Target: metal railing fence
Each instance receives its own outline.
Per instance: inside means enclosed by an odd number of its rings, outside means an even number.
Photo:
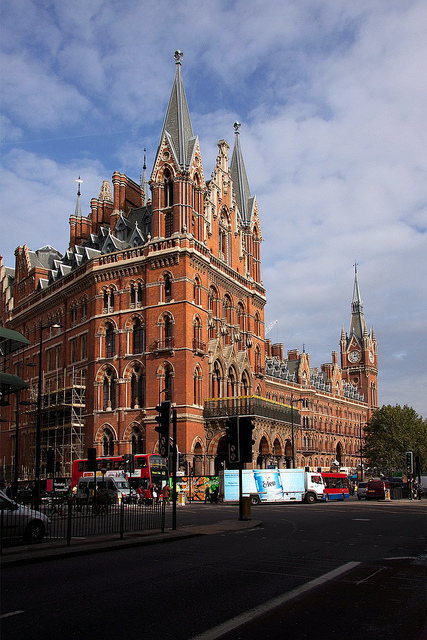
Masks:
[[[10,509],[3,505],[0,514],[0,537],[2,547],[42,541],[66,540],[69,546],[73,538],[85,539],[92,536],[113,535],[117,534],[121,539],[125,533],[158,530],[164,533],[165,525],[165,504],[161,502],[152,504],[137,504],[121,502],[114,504],[106,504],[99,501],[84,501],[74,498],[43,501],[38,511],[33,511],[29,505],[17,505],[17,508]]]

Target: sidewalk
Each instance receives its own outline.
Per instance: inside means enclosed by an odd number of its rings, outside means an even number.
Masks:
[[[72,538],[70,547],[66,545],[66,540],[48,540],[35,544],[5,547],[0,558],[0,565],[2,569],[9,567],[71,557],[75,555],[86,555],[143,545],[149,545],[170,542],[198,536],[209,535],[230,531],[239,531],[262,526],[262,522],[258,520],[241,520],[236,519],[230,520],[225,520],[212,524],[186,526],[176,530],[168,529],[164,532],[156,531],[131,532],[124,535],[123,539],[120,539],[119,534],[99,536],[93,536],[85,538]]]

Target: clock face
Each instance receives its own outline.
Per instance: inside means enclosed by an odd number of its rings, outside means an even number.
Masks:
[[[371,352],[369,352],[369,359],[372,364],[374,361],[374,354]]]
[[[350,362],[354,363],[358,362],[361,358],[361,355],[360,351],[356,350],[353,350],[350,352],[348,357]]]

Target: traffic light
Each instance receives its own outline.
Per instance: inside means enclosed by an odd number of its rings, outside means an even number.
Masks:
[[[134,454],[124,454],[123,459],[124,457],[124,469],[126,473],[133,474],[135,471],[135,458]]]
[[[239,462],[240,458],[239,435],[239,429],[238,418],[236,416],[226,419],[226,436],[228,447],[228,454],[230,463],[235,463]]]
[[[87,453],[88,451],[87,458],[87,471],[89,471],[96,472],[97,470],[96,449],[97,448],[88,448]]]
[[[411,451],[407,452],[406,453],[406,470],[408,475],[414,474],[413,473],[413,452]]]
[[[55,451],[53,448],[49,448],[47,451],[46,466],[46,470],[47,474],[54,474],[55,472]]]
[[[255,443],[252,434],[253,428],[254,430],[254,425],[251,417],[242,417],[239,419],[240,445],[240,461],[244,463],[248,463],[252,462],[252,450]]]
[[[171,409],[171,401],[163,401],[161,404],[156,406],[156,411],[160,414],[154,418],[159,425],[154,428],[159,434],[159,452],[162,457],[169,457],[169,448],[170,442],[169,438]]]

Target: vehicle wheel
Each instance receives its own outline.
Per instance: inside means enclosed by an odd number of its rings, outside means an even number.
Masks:
[[[258,505],[260,502],[259,497],[257,496],[251,496],[251,504],[254,505]]]
[[[316,499],[314,495],[311,493],[307,493],[305,497],[305,501],[307,504],[311,504],[315,503]]]
[[[357,496],[358,500],[361,500],[363,498],[361,496]]]
[[[45,526],[41,521],[35,520],[30,522],[27,527],[24,534],[24,540],[28,542],[33,542],[42,540],[44,536],[45,532]]]

